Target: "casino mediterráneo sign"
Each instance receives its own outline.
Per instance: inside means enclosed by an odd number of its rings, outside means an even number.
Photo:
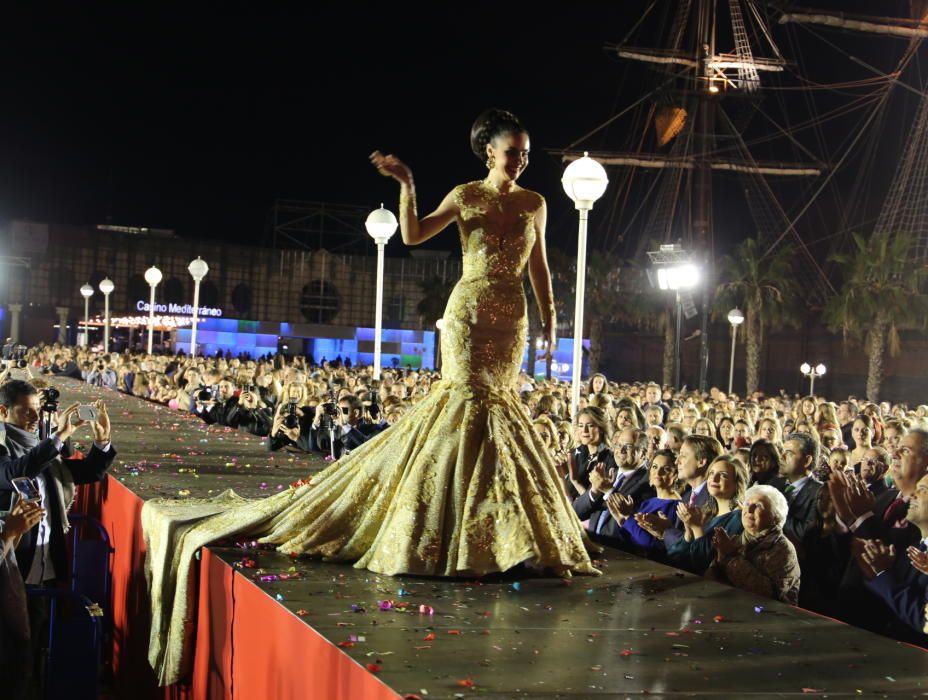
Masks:
[[[162,304],[156,303],[154,306],[155,313],[163,314],[182,315],[193,316],[194,307],[190,304],[182,304],[172,303]],[[222,317],[224,311],[220,308],[206,307],[198,307],[198,316],[203,317]],[[137,310],[143,312],[149,312],[150,308],[150,303],[143,300],[138,300],[135,305]]]

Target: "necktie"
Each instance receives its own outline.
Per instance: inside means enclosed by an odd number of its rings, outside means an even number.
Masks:
[[[692,489],[688,500],[688,505],[692,507],[693,506],[695,506],[696,502],[697,495],[695,489]]]
[[[903,527],[907,525],[905,518],[907,510],[907,502],[901,497],[892,501],[884,512],[883,519],[884,523],[893,527]]]
[[[791,503],[794,497],[796,489],[793,484],[787,484],[784,489],[784,494],[788,502]]]

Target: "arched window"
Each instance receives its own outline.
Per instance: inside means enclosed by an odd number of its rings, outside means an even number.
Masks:
[[[314,280],[303,286],[300,303],[300,309],[305,319],[314,323],[328,323],[337,316],[340,306],[340,300],[337,290],[331,283],[318,280]]]
[[[219,306],[219,292],[218,288],[214,282],[210,280],[206,280],[200,283],[199,307],[209,307],[214,308]]]
[[[187,299],[183,283],[175,277],[171,277],[164,282],[160,291],[162,300],[168,303],[178,304],[191,303],[193,298]]]
[[[242,314],[247,313],[251,310],[252,300],[252,291],[249,285],[245,283],[239,283],[233,290],[231,296],[231,303],[236,312]]]
[[[135,304],[138,300],[143,300],[147,302],[150,296],[150,287],[142,274],[134,274],[128,279],[127,293],[129,306],[134,310]]]

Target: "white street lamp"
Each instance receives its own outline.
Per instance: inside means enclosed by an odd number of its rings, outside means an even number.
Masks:
[[[88,283],[80,287],[80,292],[84,299],[85,310],[84,329],[84,348],[89,347],[89,299],[93,296],[94,292],[93,287]]]
[[[113,291],[115,287],[114,282],[107,277],[102,280],[99,285],[100,291],[104,294],[105,300],[105,314],[104,337],[104,353],[109,353],[110,329],[110,309],[109,296]]]
[[[608,183],[608,179],[605,169],[599,162],[589,158],[586,151],[583,157],[570,163],[565,170],[561,181],[566,194],[573,200],[579,213],[579,227],[575,297],[573,364],[571,398],[571,415],[575,417],[578,411],[580,394],[580,384],[582,377],[582,348],[586,260],[588,214],[594,204],[604,193]]]
[[[810,388],[809,395],[814,396],[814,382],[817,377],[823,376],[826,372],[826,366],[821,363],[813,367],[808,363],[803,363],[800,368],[801,373],[810,378]]]
[[[196,353],[196,340],[198,319],[199,297],[199,291],[200,283],[209,270],[207,263],[199,257],[188,265],[188,270],[194,281],[194,295],[192,320],[191,343],[190,347],[191,357],[195,357]]]
[[[150,301],[148,339],[147,349],[148,355],[152,355],[153,349],[154,318],[155,298],[155,289],[162,279],[162,272],[154,266],[146,270],[144,277],[146,281],[150,286]]]
[[[379,381],[381,374],[382,308],[384,265],[384,250],[386,244],[397,229],[398,223],[396,218],[392,212],[384,208],[382,203],[380,207],[369,214],[365,222],[366,229],[377,245],[377,271],[375,321],[375,338],[373,379]]]
[[[746,319],[740,309],[734,308],[728,314],[727,318],[732,327],[732,341],[728,393],[730,395],[733,389],[733,376],[735,359],[736,345],[736,338],[738,326]]]

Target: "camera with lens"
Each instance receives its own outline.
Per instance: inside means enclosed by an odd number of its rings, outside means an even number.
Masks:
[[[375,419],[379,416],[378,396],[377,392],[371,391],[364,395],[362,402],[366,407],[371,419]]]
[[[320,429],[325,432],[332,430],[335,424],[335,418],[338,412],[338,406],[332,401],[321,404],[319,408],[322,412],[320,419]]]
[[[25,359],[18,359],[16,362],[16,367],[19,369],[24,369],[26,368],[28,363]]]
[[[202,402],[211,401],[214,396],[213,390],[205,385],[201,384],[198,388],[196,394],[196,400]]]
[[[299,427],[300,423],[299,417],[297,413],[298,406],[296,402],[288,402],[286,410],[286,414],[283,420],[284,426],[288,429],[293,429]]]
[[[60,398],[60,392],[54,387],[51,386],[44,389],[40,392],[40,396],[41,404],[40,408],[41,412],[54,413],[58,411]]]

